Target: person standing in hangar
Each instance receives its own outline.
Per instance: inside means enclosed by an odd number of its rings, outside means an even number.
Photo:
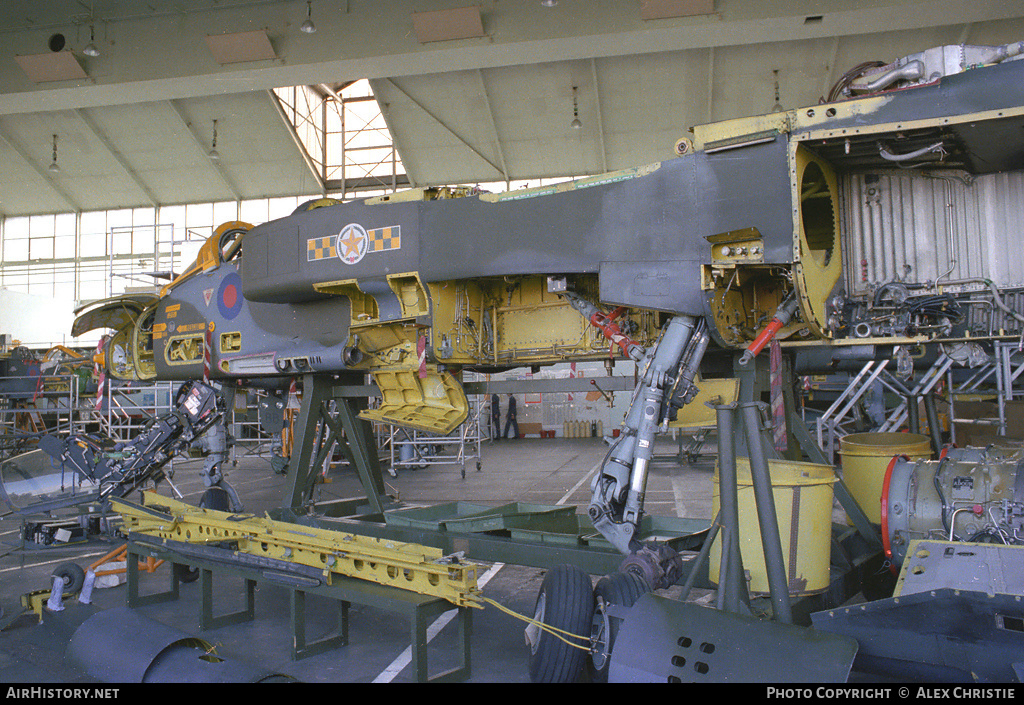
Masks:
[[[500,401],[498,394],[492,393],[490,403],[490,428],[491,434],[490,436],[492,440],[499,440],[501,436],[501,424]]]
[[[507,439],[510,427],[514,430],[514,434],[511,438],[519,438],[519,429],[517,421],[516,404],[516,399],[513,394],[509,393],[509,402],[504,433],[501,435]]]

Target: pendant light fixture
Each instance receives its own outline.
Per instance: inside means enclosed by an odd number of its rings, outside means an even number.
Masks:
[[[582,128],[582,123],[578,116],[578,101],[577,96],[578,90],[576,86],[573,86],[573,113],[574,117],[570,125],[574,129],[578,129]]]
[[[307,34],[312,34],[316,32],[316,28],[311,18],[311,4],[312,0],[307,0],[307,18],[300,26],[300,31]]]
[[[50,172],[55,174],[60,172],[60,168],[57,162],[57,136],[58,135],[54,134],[52,140],[52,161],[48,168]]]
[[[779,84],[778,75],[780,70],[776,69],[773,70],[774,78],[774,93],[775,101],[771,109],[771,112],[775,113],[786,111],[780,101]]]
[[[92,2],[90,6],[90,12],[89,16],[90,26],[90,41],[83,50],[84,54],[90,57],[97,57],[101,54],[98,48],[95,44],[95,35],[94,31],[95,23],[95,2]]]
[[[213,121],[213,134],[211,148],[208,155],[211,160],[217,161],[221,158],[216,148],[217,144],[217,122],[218,122],[215,118]]]
[[[94,42],[94,25],[90,25],[90,41],[83,50],[84,54],[91,57],[97,57],[101,54]]]

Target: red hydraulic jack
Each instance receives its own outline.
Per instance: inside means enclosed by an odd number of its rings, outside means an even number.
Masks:
[[[795,294],[790,294],[777,309],[772,320],[743,353],[739,361],[740,366],[747,365],[767,345],[777,332],[791,321],[798,307],[798,301]]]
[[[625,356],[637,361],[642,359],[644,352],[643,347],[623,333],[614,321],[626,311],[626,307],[618,307],[608,315],[596,309],[589,317],[590,323],[602,331],[603,335],[614,345],[618,345]]]

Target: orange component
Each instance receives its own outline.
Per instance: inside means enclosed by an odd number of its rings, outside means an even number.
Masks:
[[[784,325],[783,321],[775,317],[748,347],[747,350],[752,356],[756,356]]]
[[[125,544],[103,556],[90,564],[88,569],[94,571],[97,576],[123,573],[127,569],[117,569],[100,571],[96,571],[96,568],[110,562],[118,562],[126,560],[127,554],[127,545]],[[143,561],[139,560],[138,565],[139,569],[147,572],[152,573],[164,562],[163,559],[156,559],[152,557],[148,557]]]
[[[889,492],[892,473],[897,460],[902,459],[907,460],[911,459],[906,455],[894,455],[888,465],[883,479],[882,492],[880,498],[880,530],[882,538],[884,554],[889,564],[889,570],[894,575],[898,575],[897,569],[892,560],[892,550],[889,538],[888,507]]]
[[[791,295],[777,309],[772,320],[766,327],[748,347],[740,359],[739,364],[746,365],[753,359],[776,334],[779,330],[791,321],[798,308],[798,302],[795,296]]]
[[[590,323],[601,330],[604,336],[611,341],[614,345],[618,345],[625,356],[629,357],[629,347],[638,344],[620,331],[622,330],[613,321],[626,311],[626,307],[618,307],[609,314],[605,314],[599,311],[595,312],[590,318]]]

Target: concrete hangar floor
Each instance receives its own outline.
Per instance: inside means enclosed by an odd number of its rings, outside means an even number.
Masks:
[[[393,613],[353,604],[349,616],[349,644],[297,661],[291,659],[292,639],[288,589],[265,583],[257,584],[254,621],[200,631],[200,581],[181,585],[179,600],[136,608],[141,615],[215,644],[219,656],[244,662],[268,673],[283,674],[302,682],[416,682],[410,662],[410,632],[406,619]],[[538,504],[587,506],[590,479],[608,448],[599,438],[547,439],[526,438],[482,443],[480,472],[469,464],[463,480],[460,465],[433,465],[417,470],[398,468],[396,477],[384,474],[390,491],[406,503],[436,504],[458,500],[492,506],[518,501]],[[71,560],[84,568],[120,544],[118,539],[95,538],[83,544],[21,549],[21,520],[10,516],[0,522],[0,602],[9,618],[20,606],[20,595],[49,588],[54,568]],[[523,622],[490,606],[473,612],[470,683],[530,682]],[[651,471],[645,505],[650,514],[711,519],[715,447],[710,443],[694,465],[661,459]],[[53,683],[84,682],[79,674],[62,668],[61,644],[53,644],[34,614],[24,614],[0,635],[0,683]],[[520,614],[532,616],[544,570],[514,565],[486,564],[479,579],[484,595]],[[244,455],[240,446],[237,466],[227,470],[228,480],[237,490],[247,511],[262,517],[264,511],[279,506],[285,477],[274,474],[267,459]],[[462,657],[452,611],[430,625],[427,650],[430,674],[458,666]],[[328,601],[310,594],[306,605],[308,641],[315,641],[333,632],[337,620]],[[197,504],[204,490],[199,473],[203,460],[175,460],[173,482],[188,503]],[[332,466],[330,483],[322,485],[322,499],[352,496],[359,490],[355,471],[344,465]],[[245,591],[241,577],[216,582],[216,600],[225,602],[224,611],[234,610]],[[93,591],[92,603],[103,610],[125,606],[126,585]],[[151,574],[141,573],[140,592],[167,590],[167,566]],[[658,453],[670,457],[679,446],[669,438],[659,441]],[[710,598],[708,591],[694,590],[690,599]],[[168,483],[161,483],[158,493],[173,496]]]

